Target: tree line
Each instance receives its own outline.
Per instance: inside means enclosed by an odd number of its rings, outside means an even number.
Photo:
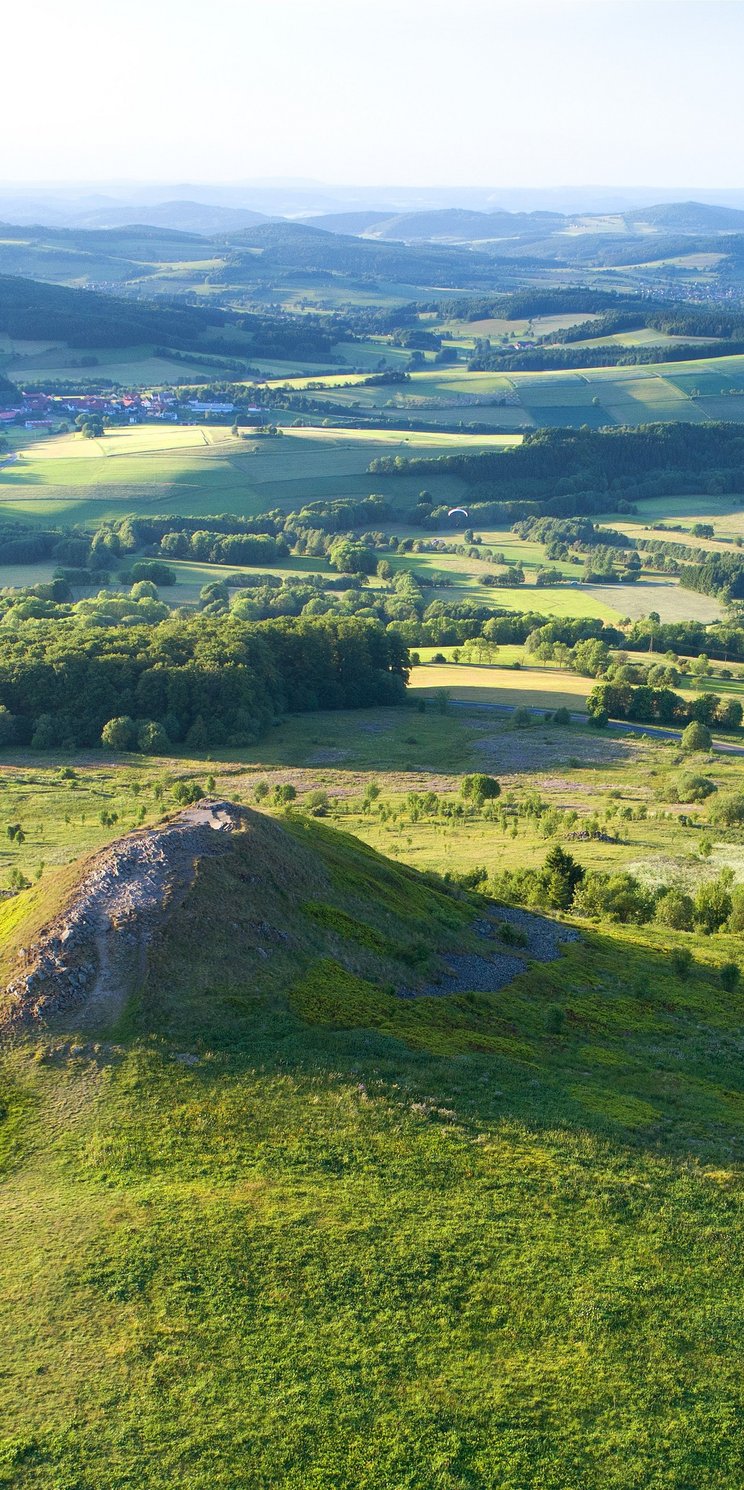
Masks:
[[[154,626],[119,626],[97,629],[39,620],[31,631],[7,632],[0,661],[0,739],[5,743],[30,743],[36,748],[96,745],[107,722],[125,715],[138,722],[158,724],[169,744],[183,741],[193,748],[251,744],[282,712],[398,704],[404,699],[408,654],[399,636],[371,619],[330,617],[286,619],[254,624],[223,617],[198,616],[192,619],[170,618]]]

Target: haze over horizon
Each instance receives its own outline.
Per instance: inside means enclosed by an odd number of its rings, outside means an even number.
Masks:
[[[734,190],[741,179],[738,145],[739,60],[744,40],[744,7],[735,0],[496,0],[463,0],[455,12],[444,0],[410,0],[402,10],[390,0],[320,0],[312,6],[289,0],[280,8],[215,0],[208,31],[194,0],[162,0],[157,9],[132,0],[125,23],[86,0],[71,0],[63,15],[47,0],[40,0],[33,55],[34,108],[30,110],[28,69],[13,69],[5,78],[0,114],[13,149],[0,162],[0,181],[21,186],[64,178],[82,182],[190,182],[283,184],[349,182],[372,194],[382,187],[438,189],[446,181],[465,194],[495,180],[497,195],[534,183],[543,192],[600,182],[607,189],[648,191],[661,181],[678,196],[690,194],[684,182],[700,182],[695,194]],[[8,55],[22,55],[28,39],[23,18],[11,13],[4,26]],[[69,141],[69,172],[60,169],[60,141]]]

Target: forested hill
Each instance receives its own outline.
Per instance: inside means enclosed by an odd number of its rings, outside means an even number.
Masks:
[[[0,276],[0,331],[18,340],[61,340],[73,347],[120,347],[161,340],[185,349],[194,346],[207,330],[223,324],[230,317],[224,311],[168,305],[161,302],[136,301],[14,276]]]
[[[381,277],[421,285],[462,283],[475,286],[493,281],[494,259],[469,249],[448,248],[435,245],[412,245],[361,239],[355,236],[329,232],[304,224],[284,222],[262,224],[231,235],[225,240],[233,250],[233,259],[224,272],[225,278],[234,279],[241,251],[259,249],[261,253],[260,267]],[[245,267],[255,276],[256,258],[253,252]]]
[[[576,484],[588,481],[594,485],[610,487],[615,481],[681,466],[698,473],[720,463],[741,465],[744,460],[744,431],[737,423],[711,422],[698,425],[670,422],[595,431],[588,429],[548,428],[526,433],[521,444],[503,450],[457,453],[449,456],[421,458],[381,457],[370,464],[376,473],[402,469],[409,473],[438,473],[446,470],[472,483],[487,479],[498,484],[521,480],[533,482],[569,480]]]
[[[73,348],[99,349],[162,344],[179,351],[282,358],[304,357],[320,360],[328,357],[335,333],[333,319],[291,314],[243,314],[214,306],[196,307],[159,300],[130,299],[13,276],[0,276],[0,330],[15,340],[61,341]]]
[[[533,515],[568,515],[614,508],[646,496],[681,493],[694,487],[710,492],[740,492],[744,465],[744,430],[740,424],[717,422],[693,425],[681,421],[602,430],[550,428],[527,433],[520,445],[501,451],[462,452],[442,457],[411,458],[386,456],[373,459],[368,469],[376,475],[457,475],[473,489],[472,503],[512,503],[525,509],[503,514],[515,518]],[[482,510],[474,514],[482,521],[488,515]]]

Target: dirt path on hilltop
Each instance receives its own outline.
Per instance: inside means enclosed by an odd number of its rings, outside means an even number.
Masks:
[[[128,997],[146,973],[148,943],[170,913],[180,905],[194,881],[200,859],[230,850],[232,834],[243,826],[248,815],[234,803],[203,801],[157,828],[139,830],[115,842],[94,858],[65,910],[43,930],[32,946],[18,953],[18,969],[6,989],[5,1007],[0,1014],[0,1032],[9,1033],[15,1028],[37,1024],[64,1010],[81,1009],[86,1023],[110,1024],[122,1011]]]

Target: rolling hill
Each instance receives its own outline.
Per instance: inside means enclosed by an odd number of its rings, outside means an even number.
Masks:
[[[662,1461],[669,1483],[736,1484],[742,1460],[730,1414],[739,1379],[731,1234],[738,1201],[732,1153],[741,1131],[734,1091],[737,1008],[705,961],[685,980],[668,952],[633,927],[583,930],[458,893],[312,818],[272,818],[214,798],[122,839],[85,864],[59,871],[1,906],[3,978],[11,983],[13,1038],[0,1049],[0,1157],[5,1243],[0,1260],[0,1335],[2,1347],[0,1477],[15,1490],[53,1486],[215,1490],[249,1482],[273,1487],[504,1484],[584,1482],[605,1490],[652,1483]]]

